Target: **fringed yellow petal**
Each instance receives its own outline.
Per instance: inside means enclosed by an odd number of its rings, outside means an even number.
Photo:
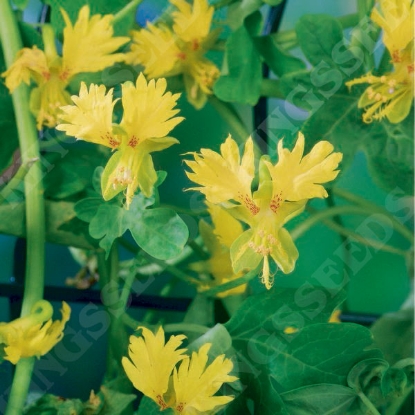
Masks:
[[[210,6],[207,0],[194,0],[193,5],[190,4],[184,0],[170,0],[170,3],[174,5],[178,10],[173,12],[172,14],[174,21],[173,29],[180,39],[186,42],[199,42],[208,36],[214,11],[214,7]]]
[[[174,409],[178,414],[185,415],[191,415],[197,413],[209,413],[209,411],[215,410],[233,400],[234,396],[214,396],[223,383],[236,381],[237,377],[229,375],[233,368],[233,363],[223,355],[218,356],[210,365],[207,365],[208,358],[208,354],[211,344],[202,345],[198,352],[193,352],[192,357],[182,361],[178,370],[175,369],[173,375],[173,383],[175,395],[175,404]]]
[[[32,308],[31,313],[27,316],[19,318],[9,323],[0,323],[0,344],[3,344],[5,354],[4,359],[16,364],[21,358],[30,357],[39,357],[44,355],[50,351],[62,338],[64,328],[70,316],[70,308],[67,303],[63,302],[61,311],[62,315],[62,320],[52,322],[51,318],[53,311],[52,307],[49,302],[42,300],[34,304]]]
[[[181,72],[180,68],[177,64],[181,55],[181,51],[176,43],[174,33],[167,28],[163,26],[158,27],[150,23],[148,23],[146,28],[138,31],[132,31],[132,41],[131,50],[127,55],[127,62],[131,64],[139,64],[143,65],[145,74],[152,78],[157,78],[163,76],[170,76]]]
[[[278,144],[278,162],[274,167],[271,163],[266,162],[271,175],[274,187],[274,195],[277,195],[284,200],[293,201],[299,201],[303,199],[309,199],[317,197],[322,198],[327,197],[327,192],[321,184],[326,183],[335,179],[339,172],[337,168],[342,158],[342,153],[333,153],[333,147],[328,141],[320,141],[313,147],[309,154],[303,157],[304,145],[304,137],[300,132],[294,148],[291,152],[287,149],[283,148],[282,139]]]
[[[164,78],[147,82],[142,72],[137,79],[135,87],[132,83],[126,83],[122,85],[122,101],[124,112],[120,125],[124,130],[128,136],[127,145],[135,147],[145,140],[151,138],[160,138],[164,137],[178,124],[183,120],[183,117],[175,117],[179,110],[175,107],[180,94],[174,94],[166,91],[167,84]]]
[[[74,104],[62,107],[60,117],[61,123],[56,127],[58,130],[65,131],[67,135],[75,137],[79,139],[106,146],[106,147],[115,148],[120,144],[120,138],[113,133],[112,124],[112,119],[113,109],[117,100],[113,100],[113,88],[106,93],[106,89],[104,85],[99,85],[91,84],[89,90],[84,82],[82,81],[79,94],[71,97]]]
[[[125,54],[121,53],[113,53],[130,40],[128,37],[113,37],[112,15],[94,15],[90,17],[90,10],[87,4],[80,9],[77,20],[73,26],[66,12],[61,8],[61,12],[66,25],[63,32],[64,37],[62,54],[63,60],[62,74],[66,76],[72,76],[77,73],[86,72],[97,72],[116,63],[125,60]]]
[[[200,153],[192,153],[195,161],[185,161],[186,165],[191,168],[193,172],[185,172],[190,180],[202,186],[188,190],[198,190],[205,195],[208,201],[215,204],[231,200],[237,200],[249,205],[254,210],[258,208],[253,204],[251,192],[251,183],[254,176],[254,164],[253,143],[251,138],[248,139],[245,145],[244,153],[240,161],[238,145],[229,135],[224,144],[221,145],[221,155],[209,149],[201,149]]]
[[[130,336],[129,357],[122,357],[122,364],[127,375],[135,388],[150,398],[160,406],[160,409],[166,409],[167,405],[164,399],[164,395],[167,391],[171,374],[176,364],[184,358],[185,349],[179,349],[185,337],[185,335],[171,336],[166,344],[165,341],[163,327],[159,328],[156,334],[144,327],[138,327],[142,332],[142,337]]]
[[[5,78],[5,83],[7,87],[11,92],[23,82],[29,85],[32,78],[39,84],[46,81],[49,77],[49,69],[45,53],[34,45],[32,49],[24,48],[19,51],[13,64],[9,68],[9,69],[0,75]]]

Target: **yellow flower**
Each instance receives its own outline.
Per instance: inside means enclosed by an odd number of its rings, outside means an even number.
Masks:
[[[53,308],[49,302],[42,300],[34,304],[30,314],[24,317],[21,317],[9,323],[0,323],[0,344],[4,346],[5,359],[15,364],[22,358],[37,356],[38,357],[45,355],[62,339],[64,327],[70,316],[70,308],[67,303],[62,302],[62,320],[52,321]]]
[[[380,0],[379,2],[382,15],[377,8],[372,9],[371,19],[379,26],[383,29],[383,42],[389,51],[394,63],[398,63],[402,61],[402,54],[414,38],[414,8],[411,0]]]
[[[143,74],[139,74],[135,85],[130,82],[122,83],[122,103],[124,111],[120,124],[112,124],[113,109],[116,102],[112,97],[113,92],[112,88],[106,93],[104,86],[90,85],[89,91],[84,83],[82,83],[79,95],[71,97],[75,105],[63,106],[60,118],[63,122],[55,128],[79,139],[106,146],[117,150],[112,156],[105,167],[101,181],[102,192],[105,200],[109,200],[122,191],[126,191],[126,207],[128,208],[138,187],[147,196],[151,196],[157,176],[150,153],[163,150],[178,142],[175,138],[166,136],[184,118],[175,116],[179,111],[175,106],[180,95],[166,92],[166,82],[164,78],[147,82]]]
[[[114,53],[119,47],[130,40],[126,37],[113,37],[112,15],[94,15],[89,18],[90,10],[87,4],[80,9],[77,21],[73,26],[66,12],[61,9],[66,26],[63,32],[62,56],[59,56],[56,49],[53,29],[48,25],[43,26],[42,33],[45,46],[45,52],[35,46],[31,48],[23,48],[18,54],[15,61],[7,71],[2,74],[5,79],[6,85],[11,92],[23,82],[29,85],[31,80],[38,86],[32,90],[30,100],[30,108],[37,118],[37,127],[39,131],[43,126],[52,127],[56,125],[60,106],[70,103],[70,96],[66,89],[73,76],[82,72],[96,72],[125,59],[125,55],[121,53]]]
[[[361,96],[358,102],[358,107],[366,109],[363,115],[363,121],[369,123],[375,120],[380,120],[385,117],[392,123],[398,123],[404,120],[408,115],[411,109],[414,94],[413,71],[413,64],[404,63],[395,64],[395,71],[381,76],[374,76],[370,74],[346,83],[348,87],[358,84],[368,83],[370,85]]]
[[[236,218],[246,223],[250,227],[235,240],[230,248],[233,270],[237,273],[246,269],[255,269],[262,261],[263,265],[262,281],[268,289],[272,287],[272,277],[270,272],[269,255],[284,273],[291,273],[298,257],[298,252],[289,233],[283,226],[289,220],[301,213],[309,199],[327,197],[327,193],[321,184],[334,180],[338,173],[337,167],[342,158],[341,153],[333,153],[333,147],[329,142],[321,141],[314,146],[310,153],[303,157],[304,147],[304,136],[300,133],[295,146],[291,152],[282,146],[282,140],[278,145],[278,163],[274,165],[264,156],[260,159],[259,172],[259,186],[255,192],[251,193],[251,185],[254,174],[254,164],[251,138],[247,142],[242,160],[240,160],[238,148],[235,142],[229,137],[221,148],[221,155],[210,150],[202,149],[200,154],[194,154],[195,161],[186,161],[187,165],[192,169],[193,173],[186,172],[189,178],[203,187],[192,188],[205,194],[208,201],[215,204],[221,204]]]
[[[186,336],[180,335],[170,337],[169,341],[165,344],[164,332],[161,326],[155,335],[149,330],[143,327],[139,327],[142,331],[143,337],[130,336],[129,355],[130,359],[123,357],[122,363],[126,373],[136,389],[140,391],[157,403],[161,410],[172,408],[176,414],[186,415],[207,413],[213,409],[230,402],[233,398],[229,396],[213,396],[225,382],[232,382],[238,379],[228,374],[233,368],[233,363],[222,355],[217,357],[210,365],[206,366],[208,358],[207,353],[211,345],[207,344],[203,345],[198,352],[194,352],[191,358],[184,354],[187,349],[179,349]],[[176,366],[181,360],[182,362],[178,370]]]
[[[380,120],[386,117],[391,123],[399,123],[407,117],[412,105],[414,93],[414,59],[413,55],[414,39],[414,8],[410,0],[380,0],[380,6],[382,14],[374,7],[371,16],[372,20],[383,29],[383,41],[391,56],[394,68],[393,72],[378,76],[374,76],[370,73],[360,78],[355,79],[346,83],[348,87],[358,84],[367,84],[371,85],[364,91],[358,102],[358,107],[365,109],[362,120],[368,124],[374,120]]]
[[[172,30],[164,25],[156,26],[150,23],[142,30],[132,32],[132,47],[127,59],[130,63],[143,65],[145,74],[152,78],[182,74],[189,102],[197,108],[201,108],[205,103],[208,95],[212,93],[213,84],[219,76],[219,69],[209,60],[204,56],[217,37],[217,31],[210,32],[214,8],[208,4],[207,0],[194,0],[193,6],[183,0],[169,0],[178,9],[172,13],[173,21]]]
[[[181,360],[185,358],[184,354],[187,349],[179,349],[185,337],[185,335],[171,336],[168,342],[165,344],[164,332],[161,326],[155,335],[151,331],[144,327],[138,327],[142,332],[142,337],[130,336],[129,354],[130,360],[126,357],[122,357],[122,364],[127,375],[133,384],[135,388],[150,398],[159,405],[162,410],[168,407],[164,400],[164,396],[168,389],[170,377],[174,367]]]
[[[230,248],[232,244],[243,232],[243,228],[240,222],[233,217],[224,209],[218,205],[207,203],[208,209],[213,223],[213,227],[201,219],[199,226],[199,230],[205,245],[210,255],[209,259],[190,264],[189,267],[200,274],[209,273],[213,276],[214,280],[210,282],[202,281],[200,289],[201,291],[217,286],[236,279],[242,276],[242,272],[234,273],[230,256]],[[216,294],[220,298],[244,293],[246,289],[246,283],[232,289]]]
[[[225,382],[233,382],[237,380],[237,377],[229,375],[233,368],[233,364],[231,360],[226,358],[222,355],[218,356],[211,364],[207,366],[208,354],[211,344],[207,343],[202,346],[198,352],[193,352],[191,358],[187,358],[182,361],[178,370],[175,367],[173,375],[173,381],[175,396],[174,409],[176,414],[187,415],[210,413],[233,400],[233,396],[213,396]]]

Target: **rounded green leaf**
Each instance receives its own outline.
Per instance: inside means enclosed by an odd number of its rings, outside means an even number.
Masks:
[[[184,222],[173,210],[162,208],[158,208],[144,211],[141,217],[131,224],[130,230],[133,237],[139,246],[150,255],[158,259],[164,260],[173,258],[180,254],[188,238],[188,228]]]

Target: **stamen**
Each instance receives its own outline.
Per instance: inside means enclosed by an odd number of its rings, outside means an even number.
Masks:
[[[250,211],[253,216],[254,216],[259,213],[260,209],[253,201],[247,194],[243,195],[239,192],[238,191],[238,195],[241,200],[244,204],[246,208]]]
[[[135,148],[137,145],[139,140],[138,139],[138,138],[133,135],[129,141],[127,145],[133,148]]]

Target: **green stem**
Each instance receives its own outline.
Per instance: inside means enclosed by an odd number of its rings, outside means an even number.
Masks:
[[[0,203],[5,202],[10,194],[14,192],[23,180],[29,171],[31,166],[40,159],[34,158],[36,159],[29,160],[25,163],[20,166],[18,170],[15,174],[1,191],[0,194]]]
[[[43,298],[44,274],[44,265],[45,219],[43,193],[41,164],[38,160],[33,165],[29,172],[25,177],[26,222],[27,256],[26,262],[30,265],[26,268],[25,281],[25,288],[22,309],[22,316],[29,314],[32,306],[35,302]],[[35,159],[40,160],[39,147],[35,123],[29,108],[29,90],[27,86],[22,84],[13,92],[12,97],[19,138],[19,142],[22,160],[22,164],[27,165]],[[11,66],[19,50],[23,47],[18,27],[8,0],[0,0],[0,38],[4,40],[2,46],[7,67]]]
[[[23,409],[26,398],[29,391],[30,377],[29,378],[29,382],[27,382],[28,372],[30,375],[33,371],[35,360],[34,356],[33,358],[24,358],[20,359],[18,363],[14,374],[12,388],[10,393],[6,411],[7,415],[11,414],[20,415],[23,413]]]
[[[371,414],[374,415],[381,415],[377,409],[369,399],[361,392],[357,394],[363,402],[370,411]]]
[[[161,203],[159,207],[171,209],[180,214],[186,214],[190,216],[194,216],[199,217],[197,216],[207,215],[208,213],[207,209],[189,209],[168,204]]]
[[[203,259],[207,259],[210,257],[209,253],[204,250],[195,240],[190,240],[188,243],[188,245],[199,257]]]
[[[132,271],[127,275],[120,296],[120,308],[121,306],[125,312],[127,304],[130,295],[131,289],[136,278],[136,273]]]
[[[121,21],[129,14],[133,13],[143,0],[133,0],[129,3],[118,12],[114,15],[113,21],[113,25],[114,25]]]
[[[385,209],[371,202],[370,202],[355,194],[347,191],[343,189],[333,188],[333,193],[338,196],[353,203],[365,208],[373,213],[378,213],[382,214],[389,219],[394,229],[408,240],[412,245],[414,241],[414,236],[413,232],[396,219],[394,216]]]
[[[117,244],[114,243],[107,262],[103,252],[97,252],[102,301],[110,317],[110,325],[108,335],[108,348],[106,360],[106,371],[105,378],[107,381],[117,377],[121,369],[120,364],[122,356],[126,352],[128,343],[128,337],[124,327],[122,317],[125,311],[120,299],[118,288],[119,262]]]
[[[41,164],[38,160],[33,165],[28,174],[24,178],[27,251],[26,258],[25,284],[21,316],[28,315],[34,303],[43,298],[44,277],[45,239],[45,215],[43,193]],[[39,148],[35,122],[29,108],[29,88],[22,83],[12,94],[12,98],[19,139],[19,143],[23,165],[27,165],[34,159],[40,160]],[[0,0],[0,36],[5,62],[7,67],[11,66],[18,52],[23,46],[17,23],[10,4],[8,0]],[[6,415],[22,414],[34,364],[22,359],[16,366],[16,375],[13,380],[9,401],[6,411]]]
[[[261,90],[260,95],[266,97],[270,97],[284,99],[285,97],[280,87],[280,81],[278,80],[268,79],[266,78],[262,80],[261,86]]]
[[[364,206],[348,206],[338,206],[320,211],[314,214],[305,220],[293,230],[291,231],[291,235],[294,240],[298,239],[302,235],[317,223],[332,216],[346,214],[369,215],[374,213],[372,208]],[[396,231],[396,224],[391,222],[390,215],[385,214],[383,210],[382,212],[378,212],[383,214],[385,223],[392,226]]]
[[[188,275],[175,266],[174,265],[170,265],[167,261],[160,260],[153,257],[151,257],[151,261],[160,266],[160,272],[164,270],[168,272],[172,275],[185,282],[191,284],[198,284],[199,280],[193,277]]]
[[[407,258],[409,254],[409,251],[405,251],[391,246],[389,245],[383,244],[371,239],[365,238],[358,234],[349,230],[333,221],[328,219],[324,219],[320,221],[334,231],[345,237],[353,239],[360,243],[364,245],[370,246],[376,249],[402,256]],[[311,210],[315,212],[315,210]]]

